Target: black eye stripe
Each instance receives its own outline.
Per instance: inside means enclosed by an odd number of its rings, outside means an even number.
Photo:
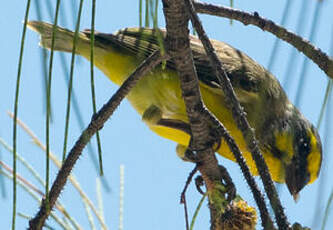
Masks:
[[[306,131],[305,129],[300,135],[297,135],[296,133],[295,137],[294,146],[298,153],[299,153],[300,157],[306,159],[310,153],[312,147],[311,145],[311,141],[309,136]]]
[[[298,177],[302,178],[303,179],[299,179],[300,183],[305,183],[310,179],[310,175],[307,169],[308,167],[308,163],[307,158],[310,153],[312,148],[311,144],[311,140],[308,132],[306,128],[304,127],[300,127],[298,132],[295,133],[294,146],[295,151],[293,161],[295,165],[296,169],[296,173]]]

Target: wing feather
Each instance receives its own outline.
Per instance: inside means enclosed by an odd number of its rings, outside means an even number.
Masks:
[[[250,97],[256,93],[262,91],[264,97],[268,99],[273,98],[280,98],[284,93],[275,77],[248,56],[242,52],[223,42],[212,40],[211,41],[234,88],[240,93],[240,101],[246,103],[252,100],[251,98],[242,98],[242,93]],[[147,57],[154,51],[163,46],[163,40],[166,35],[165,30],[158,30],[146,28],[126,28],[119,31],[115,34],[95,33],[95,39],[99,45],[107,47],[111,45],[123,50],[123,52],[128,52],[141,58]],[[194,62],[197,70],[199,80],[210,88],[220,88],[221,86],[214,73],[204,49],[199,39],[191,35],[191,46],[193,53]],[[167,63],[167,67],[171,69],[175,69],[175,63],[170,59]],[[84,31],[85,36],[90,36],[90,31],[88,30]]]

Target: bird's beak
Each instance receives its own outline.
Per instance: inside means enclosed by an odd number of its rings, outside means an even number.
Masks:
[[[288,189],[290,193],[293,197],[295,202],[297,202],[297,201],[299,197],[299,192],[296,187],[296,183],[294,182],[296,182],[291,176],[287,176],[286,178],[286,182]]]
[[[296,203],[298,202],[299,197],[299,193],[297,193],[293,195],[293,198]]]
[[[293,197],[296,203],[299,197],[299,191],[305,186],[306,182],[305,180],[296,173],[296,169],[294,165],[293,164],[289,164],[291,165],[286,166],[286,170],[285,181],[287,185],[288,189],[290,193]]]

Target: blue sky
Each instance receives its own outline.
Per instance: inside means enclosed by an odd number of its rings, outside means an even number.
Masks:
[[[119,168],[122,163],[125,167],[124,229],[185,229],[183,208],[179,203],[179,198],[188,174],[193,166],[178,159],[175,153],[175,143],[156,136],[142,123],[141,119],[131,107],[128,102],[124,101],[114,115],[106,124],[101,132],[105,177],[110,187],[110,192],[103,191],[105,221],[111,230],[117,228],[119,211]],[[1,71],[0,86],[0,137],[11,145],[12,141],[12,122],[5,111],[13,111],[15,85],[20,41],[26,1],[5,1],[0,9],[0,24],[2,36],[0,44]],[[43,84],[38,36],[31,31],[27,31],[23,62],[23,67],[19,106],[19,116],[35,133],[45,143]],[[230,25],[229,20],[208,16],[201,16],[209,37],[226,42],[243,51],[263,65],[267,66],[275,37],[252,26],[245,26],[237,22]],[[297,221],[312,227],[313,218],[321,220],[323,211],[333,184],[327,177],[331,172],[333,164],[329,157],[333,149],[325,143],[324,148],[324,170],[321,176],[327,180],[326,186],[320,187],[318,181],[302,190],[298,203],[294,203],[285,186],[282,186],[281,199],[291,223]],[[113,32],[121,28],[138,26],[138,1],[134,0],[124,1],[97,1],[96,29],[105,32]],[[62,152],[67,90],[59,55],[55,54],[52,95],[53,121],[51,125],[51,150],[60,157]],[[304,96],[301,101],[300,110],[313,123],[317,122],[328,78],[315,64],[309,62]],[[74,90],[79,102],[85,126],[89,123],[92,112],[90,89],[90,66],[86,60],[77,57],[74,80]],[[286,0],[282,1],[236,1],[234,7],[251,12],[256,11],[262,16],[280,22]],[[18,134],[18,152],[44,177],[45,159],[42,152],[20,128]],[[79,179],[81,185],[96,204],[96,174],[86,150],[78,162],[73,172]],[[329,53],[332,31],[332,16],[333,2],[324,0],[321,17],[314,43],[324,51]],[[78,195],[71,185],[67,185],[61,196],[62,202],[79,222],[84,229],[89,229],[88,222]],[[304,12],[304,37],[309,37],[311,21],[317,0],[292,0],[291,11],[287,24],[288,29],[295,31],[299,12],[302,3],[308,4],[308,13]],[[219,161],[227,167],[238,189],[239,194],[253,206],[254,201],[237,165],[219,156]],[[95,69],[96,80],[97,106],[101,107],[117,88],[101,72]],[[291,47],[282,41],[276,61],[271,71],[282,82],[286,81],[285,70],[288,63]],[[5,229],[10,228],[11,214],[11,182],[5,178],[6,198],[1,198],[0,221]],[[288,75],[290,82],[287,93],[293,102],[304,57],[297,52],[292,73]],[[31,216],[35,214],[38,204],[19,187],[18,194],[18,211]],[[72,1],[63,1],[63,9],[60,19],[60,25],[73,29],[73,17],[69,10]],[[81,129],[72,110],[68,147],[70,148],[79,135]],[[200,213],[195,229],[207,229],[210,218],[205,204]],[[192,185],[187,196],[191,217],[200,197]],[[90,28],[91,4],[87,0],[84,4],[81,28]],[[323,142],[331,142],[333,136],[325,134],[324,130],[333,128],[324,122],[320,131]],[[22,165],[18,164],[18,172],[35,184],[37,183]],[[1,160],[11,165],[11,155],[0,146]],[[27,220],[17,217],[17,229],[24,229],[27,225]],[[36,20],[36,1],[33,0],[29,19]],[[44,21],[50,21],[44,2],[40,1]],[[164,21],[160,5],[159,25],[163,27]],[[319,211],[315,210],[318,193],[321,201]],[[52,166],[51,171],[52,181],[56,173],[56,168]],[[68,67],[70,62],[70,55],[65,55]],[[214,1],[223,4],[229,4],[229,1]],[[95,138],[91,144],[96,148]],[[333,226],[332,219],[327,226]],[[54,222],[50,223],[60,229]],[[318,225],[312,229],[319,229]]]

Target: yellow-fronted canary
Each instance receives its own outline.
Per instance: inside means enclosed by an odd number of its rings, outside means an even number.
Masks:
[[[295,197],[304,186],[315,181],[319,174],[322,158],[322,150],[320,138],[317,131],[314,127],[287,98],[286,94],[275,77],[264,68],[245,54],[225,43],[215,40],[211,40],[236,93],[238,98],[246,113],[249,123],[255,130],[256,137],[259,141],[259,145],[269,169],[273,180],[280,183],[286,183],[291,194]],[[160,65],[139,81],[129,94],[127,98],[152,131],[163,137],[170,139],[178,143],[177,152],[183,158],[190,140],[190,133],[185,130],[188,125],[188,119],[180,87],[180,82],[173,61],[168,59],[166,66]],[[146,57],[159,48],[165,32],[146,28],[128,28],[119,31],[115,34],[95,33],[94,54],[94,63],[111,81],[118,85],[122,84],[129,75]],[[203,100],[208,109],[224,124],[236,141],[244,156],[252,174],[257,175],[257,169],[240,131],[237,126],[227,105],[219,82],[214,74],[201,42],[195,37],[190,36],[191,46],[195,65],[199,79],[199,84]],[[74,33],[66,29],[57,27],[56,32],[54,49],[59,51],[72,52]],[[51,49],[52,25],[44,22],[30,21],[27,27],[41,34],[41,45],[46,48]],[[89,60],[90,56],[90,30],[79,32],[75,52]],[[221,139],[221,144],[217,150],[219,154],[231,160],[235,161],[234,157],[227,145]]]

